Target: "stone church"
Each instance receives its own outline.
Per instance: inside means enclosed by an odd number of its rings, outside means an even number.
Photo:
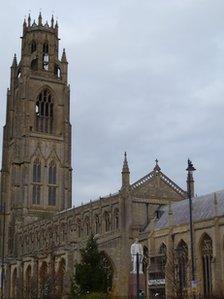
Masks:
[[[6,123],[4,127],[1,179],[1,207],[5,207],[5,213],[1,213],[1,241],[2,273],[5,298],[42,298],[44,286],[51,276],[55,277],[57,298],[68,298],[75,263],[81,259],[79,251],[91,234],[96,235],[100,250],[104,253],[105,267],[109,267],[112,277],[111,298],[128,298],[129,278],[131,268],[130,245],[137,236],[144,246],[144,254],[149,260],[149,252],[154,254],[155,259],[150,258],[151,265],[157,257],[158,247],[174,237],[170,227],[181,224],[181,217],[176,219],[174,213],[172,222],[163,217],[171,218],[171,213],[165,209],[171,207],[182,212],[187,193],[162,172],[157,160],[154,169],[134,183],[130,181],[130,174],[126,153],[121,170],[121,185],[118,191],[72,209],[72,186],[70,103],[70,88],[67,80],[68,66],[65,49],[59,59],[59,47],[58,26],[53,17],[49,23],[43,21],[40,13],[37,22],[32,21],[30,16],[24,21],[21,42],[21,56],[19,61],[14,57],[11,69],[10,87],[7,92],[7,100]],[[169,292],[160,286],[151,284],[148,289],[149,274],[146,264],[145,269],[145,281],[147,293],[154,296],[157,288],[161,293]],[[187,234],[186,226],[180,233]]]

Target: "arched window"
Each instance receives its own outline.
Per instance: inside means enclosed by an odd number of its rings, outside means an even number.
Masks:
[[[57,185],[57,169],[56,165],[54,161],[52,161],[49,165],[48,185],[48,204],[52,206],[56,205],[56,201]]]
[[[113,279],[114,270],[112,262],[110,258],[106,253],[102,251],[101,253],[103,262],[103,267],[106,271],[107,282],[108,288],[108,292],[112,291],[111,290]]]
[[[48,43],[44,43],[43,46],[43,68],[44,70],[48,70],[49,68],[49,48]]]
[[[31,54],[35,52],[37,48],[36,43],[35,41],[32,41],[30,47]]]
[[[117,209],[115,209],[114,214],[114,229],[117,230],[119,229],[119,210]]]
[[[52,133],[53,123],[53,100],[52,96],[50,92],[46,87],[44,90],[42,90],[37,99],[36,106],[36,130],[41,132],[48,133]]]
[[[182,240],[181,240],[178,245],[176,249],[177,261],[177,276],[178,286],[177,290],[178,294],[178,298],[180,298],[181,299],[186,297],[187,295],[187,283],[188,263],[188,248],[186,243]]]
[[[25,275],[25,290],[26,298],[30,298],[31,294],[31,266],[29,265],[26,270]]]
[[[49,166],[49,184],[51,184],[55,185],[56,183],[57,169],[56,165],[54,161],[52,161]]]
[[[61,76],[61,70],[59,66],[57,65],[55,65],[54,68],[54,75],[58,78],[62,77]]]
[[[97,235],[100,231],[100,224],[99,215],[96,214],[95,217],[95,232]]]
[[[47,262],[45,261],[43,262],[42,262],[39,272],[39,279],[40,285],[41,299],[43,295],[47,284],[48,282],[48,269]]]
[[[85,231],[87,236],[90,235],[90,220],[88,216],[85,218]]]
[[[77,218],[76,222],[77,220],[76,224],[77,222],[77,231],[78,237],[81,237],[82,233],[82,226],[81,219],[79,218]]]
[[[59,263],[59,267],[58,267],[56,283],[57,289],[57,293],[60,297],[61,298],[63,294],[64,284],[64,279],[65,269],[66,263],[64,258],[61,258],[60,262]]]
[[[108,212],[106,211],[104,214],[105,228],[105,232],[111,231],[110,230],[110,216]]]
[[[31,68],[33,71],[37,71],[38,69],[38,58],[34,58],[31,62]]]
[[[212,261],[213,251],[212,240],[209,235],[205,234],[201,242],[201,253],[203,272],[203,278],[204,294],[207,295],[212,294],[212,267],[211,263]]]
[[[163,272],[164,270],[165,272],[165,267],[167,259],[167,248],[165,244],[163,243],[162,243],[159,249],[160,261],[160,266]]]
[[[32,196],[32,200],[33,204],[40,204],[41,196],[41,163],[39,159],[37,159],[34,161],[33,168],[33,185]]]
[[[11,297],[14,299],[18,298],[17,297],[18,287],[18,281],[17,272],[17,268],[15,268],[12,275],[12,292]]]

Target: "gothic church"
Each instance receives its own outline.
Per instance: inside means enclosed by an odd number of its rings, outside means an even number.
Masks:
[[[80,259],[79,252],[90,234],[97,235],[100,250],[104,252],[106,266],[110,267],[112,275],[111,298],[128,298],[129,273],[131,269],[130,246],[135,237],[139,237],[144,247],[144,253],[148,255],[148,238],[150,230],[149,222],[157,216],[160,207],[186,198],[187,193],[164,174],[161,170],[157,161],[153,170],[134,183],[130,182],[130,173],[126,154],[125,154],[121,176],[121,188],[117,192],[90,202],[78,207],[72,208],[71,201],[72,196],[71,135],[70,112],[70,91],[67,79],[68,65],[65,49],[59,59],[59,49],[58,26],[53,17],[49,23],[43,21],[40,13],[37,22],[31,20],[30,16],[23,22],[23,32],[21,41],[21,57],[19,61],[14,57],[11,69],[10,87],[7,92],[7,102],[6,123],[4,127],[1,180],[1,206],[5,206],[5,225],[1,214],[1,248],[4,247],[4,266],[2,270],[4,277],[4,288],[5,298],[32,298],[31,293],[35,293],[36,298],[41,298],[44,285],[52,272],[57,276],[56,287],[58,298],[68,298],[70,290],[71,276],[74,271],[74,263]]]

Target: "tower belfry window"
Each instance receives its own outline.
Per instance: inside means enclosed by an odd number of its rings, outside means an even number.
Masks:
[[[48,43],[44,43],[43,46],[43,68],[44,70],[48,70],[49,68],[49,48]]]
[[[44,89],[39,95],[37,99],[36,106],[36,130],[40,132],[48,133],[52,133],[53,119],[53,101],[52,96],[48,89]]]
[[[41,164],[38,158],[34,161],[33,168],[33,185],[32,196],[32,200],[33,204],[40,204],[41,192]]]
[[[49,165],[48,182],[48,204],[55,207],[56,203],[57,184],[57,169],[56,165],[54,161],[52,161]]]
[[[37,47],[36,46],[36,42],[34,41],[32,41],[30,48],[31,54],[35,52]]]

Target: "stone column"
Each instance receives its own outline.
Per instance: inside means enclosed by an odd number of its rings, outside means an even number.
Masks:
[[[174,263],[175,263],[174,256],[174,234],[173,236],[172,231],[171,229],[167,238],[167,252],[166,257],[165,276],[165,286],[166,298],[169,299],[173,298],[175,291],[173,286],[174,286],[175,277],[174,268],[175,270]]]

